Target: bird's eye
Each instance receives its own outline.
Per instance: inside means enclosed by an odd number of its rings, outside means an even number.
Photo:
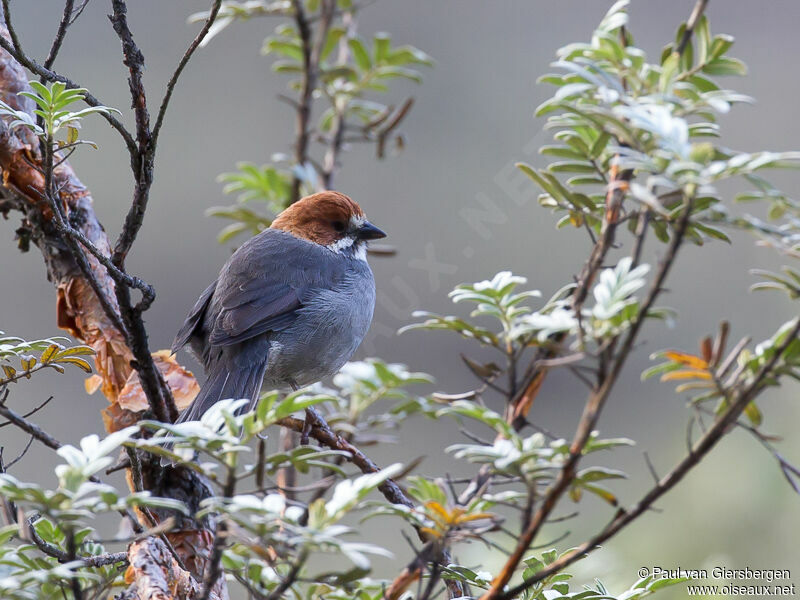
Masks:
[[[340,220],[332,221],[332,225],[335,231],[341,233],[345,231],[346,226],[344,222]]]

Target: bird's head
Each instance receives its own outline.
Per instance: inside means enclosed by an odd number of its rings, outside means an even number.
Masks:
[[[346,195],[333,191],[324,191],[307,196],[293,204],[279,214],[272,224],[272,228],[282,230],[296,236],[326,247],[331,251],[360,257],[365,256],[366,241],[386,237],[385,233],[367,221],[363,211],[360,206]]]

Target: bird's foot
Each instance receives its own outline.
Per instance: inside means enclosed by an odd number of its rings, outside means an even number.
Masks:
[[[308,445],[310,433],[313,426],[316,421],[313,409],[309,407],[305,411],[305,419],[302,431],[301,432],[300,445]]]

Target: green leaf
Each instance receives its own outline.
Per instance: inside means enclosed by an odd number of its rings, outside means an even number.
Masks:
[[[727,75],[742,76],[746,75],[747,69],[744,63],[738,59],[727,57],[719,57],[706,64],[701,70],[705,73],[711,75],[723,76]]]
[[[368,53],[361,39],[354,37],[348,39],[348,45],[353,55],[354,61],[360,70],[366,72],[370,70],[372,66],[372,63]]]
[[[763,422],[763,417],[761,412],[755,402],[751,402],[744,408],[744,413],[748,419],[754,427],[758,427]]]
[[[389,34],[384,32],[380,32],[375,34],[373,42],[374,58],[375,63],[379,64],[385,61],[389,54],[391,39]]]
[[[321,60],[325,61],[334,49],[335,49],[346,32],[344,28],[340,26],[333,26],[328,31],[327,38],[320,56]]]

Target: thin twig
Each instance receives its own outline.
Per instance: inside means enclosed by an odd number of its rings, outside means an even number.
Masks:
[[[74,0],[66,0],[61,20],[47,57],[42,66],[47,69],[51,68],[55,61],[63,43],[68,27],[73,23],[72,19],[74,3]]]
[[[183,55],[167,84],[165,92],[159,108],[152,132],[151,146],[154,151],[165,116],[174,90],[178,80],[189,61],[196,50],[204,40],[215,21],[219,12],[221,6],[222,0],[214,0],[210,9],[209,14],[200,31],[191,43]]]
[[[784,342],[762,366],[747,387],[742,389],[733,398],[729,407],[711,426],[697,442],[689,453],[634,505],[629,509],[619,511],[613,521],[592,538],[558,559],[520,584],[494,596],[498,600],[509,600],[543,579],[565,568],[595,549],[613,536],[643,513],[651,508],[652,504],[681,481],[686,474],[702,461],[737,420],[746,407],[763,387],[763,380],[770,376],[773,368],[791,343],[795,341],[800,333],[800,317],[789,332]]]
[[[34,524],[41,516],[35,515],[28,520],[28,530],[26,533],[34,544],[46,555],[56,559],[60,563],[64,564],[77,560],[81,562],[84,567],[95,568],[112,564],[127,563],[128,560],[126,552],[108,553],[98,555],[70,557],[67,553],[58,547],[43,540],[38,534],[35,529]]]
[[[5,50],[19,63],[33,73],[49,82],[60,81],[69,89],[85,88],[66,77],[50,69],[44,67],[29,57],[11,41],[0,35],[0,46]],[[135,149],[135,142],[132,136],[125,126],[111,112],[101,112],[100,115],[120,134],[129,150]],[[105,105],[89,92],[84,92],[83,99],[86,104],[93,107],[103,106]],[[13,26],[7,8],[8,0],[3,0],[3,5],[5,17],[5,23],[10,35],[13,30]]]
[[[49,396],[46,400],[37,406],[21,416],[24,419],[26,419],[34,414],[46,406],[55,396]],[[0,428],[13,424],[11,421],[7,421],[4,423],[0,424]],[[6,381],[2,384],[5,385]]]
[[[35,438],[46,446],[52,449],[57,450],[63,445],[56,439],[37,425],[27,420],[10,409],[0,402],[0,415],[7,419],[8,421]]]
[[[282,580],[270,593],[266,598],[266,600],[279,600],[292,584],[297,580],[299,573],[307,559],[308,553],[304,551],[302,551],[295,561],[287,574]]]
[[[576,468],[605,403],[626,361],[641,327],[650,309],[662,290],[663,284],[673,265],[688,225],[693,203],[691,198],[685,198],[684,207],[666,253],[660,264],[659,270],[640,309],[638,316],[630,327],[614,362],[600,386],[588,399],[570,447],[570,453],[557,478],[545,494],[539,507],[527,528],[523,531],[513,553],[508,558],[503,568],[493,581],[490,589],[482,596],[482,600],[497,600],[508,597],[502,592],[544,523],[573,479]]]
[[[692,36],[696,26],[706,9],[709,0],[697,0],[692,12],[687,22],[686,27],[679,43],[675,51],[679,54],[683,54]]]
[[[16,457],[10,462],[3,466],[5,470],[7,470],[14,466],[17,463],[26,455],[32,444],[32,443],[36,438],[32,435],[30,435],[28,442],[18,456]]]
[[[380,468],[360,450],[342,437],[335,433],[324,419],[317,411],[312,411],[312,425],[309,435],[325,446],[335,450],[345,451],[349,454],[348,459],[364,473],[375,473],[380,472]],[[400,504],[410,507],[414,506],[413,502],[392,479],[387,479],[378,488],[385,498],[394,504]],[[302,432],[306,421],[293,417],[287,417],[279,421],[280,425],[296,432]]]
[[[329,448],[349,453],[348,459],[364,473],[376,473],[380,471],[379,467],[360,450],[351,443],[334,432],[322,416],[312,408],[307,412],[306,419],[311,419],[310,436]],[[413,507],[414,503],[392,479],[386,479],[377,488],[390,503]],[[277,422],[282,426],[297,432],[302,432],[306,426],[306,420],[290,417],[286,417]],[[446,550],[441,549],[437,560],[447,564],[451,562],[449,554]],[[447,586],[452,588],[450,594],[463,594],[463,590],[457,581]],[[428,542],[427,536],[423,532],[418,530],[418,535],[422,541]]]
[[[215,586],[221,574],[221,564],[222,554],[225,546],[227,533],[227,523],[224,519],[220,518],[217,524],[211,554],[205,569],[203,580],[203,592],[199,600],[209,600],[212,590]],[[223,497],[230,498],[234,495],[236,483],[236,471],[235,466],[228,465],[228,470],[225,485],[223,491]]]

